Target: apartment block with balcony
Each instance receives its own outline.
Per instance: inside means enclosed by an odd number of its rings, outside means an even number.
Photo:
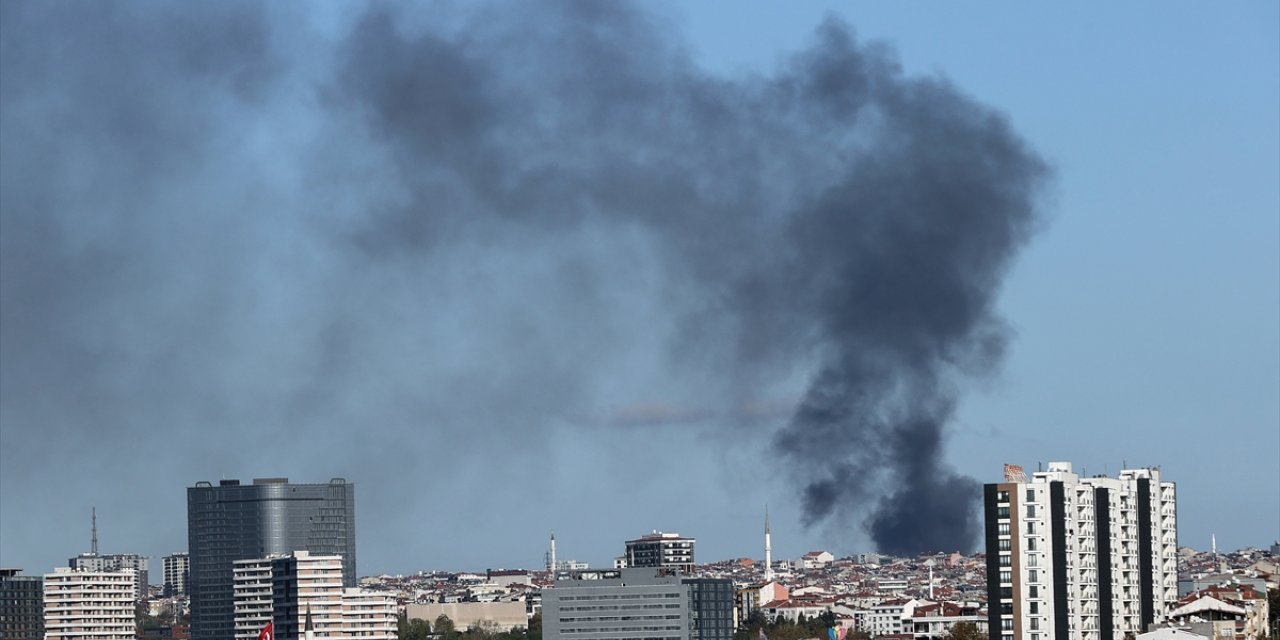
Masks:
[[[1173,483],[1161,482],[1158,468],[1123,470],[1116,479],[1103,476],[1081,478],[1067,462],[1052,462],[1046,471],[1036,472],[1030,481],[1011,481],[985,485],[985,494],[989,635],[995,640],[1122,640],[1127,633],[1139,634],[1162,621],[1177,597],[1176,491]]]
[[[133,640],[136,636],[135,592],[137,587],[137,572],[133,568],[114,571],[95,571],[79,570],[63,567],[44,575],[43,585],[45,639],[50,640]]]

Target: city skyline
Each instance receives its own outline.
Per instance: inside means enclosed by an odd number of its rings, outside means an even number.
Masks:
[[[370,125],[372,106],[350,101],[392,89],[361,70],[411,73],[406,59],[452,64],[528,61],[527,76],[490,71],[505,92],[547,99],[520,78],[609,87],[610,75],[566,77],[547,38],[577,21],[618,27],[594,58],[629,66],[657,86],[688,72],[698,87],[747,93],[788,78],[845,33],[854,59],[902,66],[893,81],[937,80],[942,93],[1002,122],[1050,171],[1027,239],[997,264],[985,318],[1005,329],[1004,364],[942,374],[940,453],[922,468],[880,470],[879,484],[953,473],[980,483],[997,481],[1001,465],[1071,460],[1088,475],[1156,464],[1177,481],[1182,545],[1265,546],[1280,536],[1280,185],[1279,9],[1274,5],[1003,8],[999,11],[841,4],[788,9],[739,4],[666,5],[579,17],[567,6],[538,15],[493,17],[493,9],[445,7],[380,16],[357,5],[323,4],[314,10],[253,4],[148,11],[136,5],[77,6],[13,2],[2,6],[0,231],[0,564],[42,574],[89,547],[89,512],[96,505],[102,552],[160,556],[185,550],[184,488],[201,481],[285,476],[308,483],[343,477],[360,486],[361,574],[440,567],[537,566],[553,530],[563,558],[602,563],[622,553],[622,541],[657,528],[698,538],[700,558],[759,557],[764,504],[769,506],[776,559],[820,548],[846,554],[873,550],[865,521],[886,494],[879,485],[824,517],[805,507],[805,492],[832,464],[821,440],[780,452],[774,445],[803,399],[820,357],[793,338],[751,342],[759,367],[737,367],[742,328],[720,319],[702,271],[748,268],[629,225],[595,217],[586,203],[576,221],[520,228],[490,221],[479,231],[445,215],[438,228],[402,217],[416,199],[471,206],[444,168],[418,182],[399,178],[406,166],[435,166],[390,141],[413,143],[469,169],[509,160],[481,145],[431,146],[449,131],[525,121],[469,108],[491,98],[486,84],[433,111],[451,126],[398,137]],[[603,145],[640,164],[654,150],[615,126]],[[565,121],[612,123],[626,105],[605,100]],[[709,125],[732,150],[773,150],[751,136]],[[456,43],[472,27],[478,42],[520,32],[509,50]],[[624,190],[638,200],[684,197],[657,189],[667,179]],[[827,154],[784,146],[783,160],[825,161]],[[697,137],[681,156],[713,157],[715,145]],[[421,240],[453,224],[467,229],[434,247]],[[745,164],[737,154],[705,169],[714,178]],[[483,187],[499,190],[539,177],[514,173]],[[779,118],[779,138],[813,139]],[[792,175],[762,159],[760,175]],[[574,169],[572,152],[549,164]],[[399,111],[374,114],[395,125]],[[747,232],[725,240],[750,245]]]

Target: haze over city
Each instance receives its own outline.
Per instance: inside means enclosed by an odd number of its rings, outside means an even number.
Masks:
[[[93,4],[0,2],[0,564],[42,572],[89,548],[90,509],[96,507],[101,549],[157,557],[187,548],[186,487],[223,478],[355,482],[361,575],[429,568],[537,567],[553,530],[563,557],[606,565],[624,540],[657,528],[697,537],[700,560],[759,555],[765,504],[771,513],[775,559],[809,551],[977,551],[980,484],[998,480],[1002,464],[1071,460],[1088,475],[1156,464],[1178,487],[1179,543],[1197,548],[1263,546],[1280,537],[1280,11],[1274,3],[1092,7],[570,3],[546,5],[400,4]]]

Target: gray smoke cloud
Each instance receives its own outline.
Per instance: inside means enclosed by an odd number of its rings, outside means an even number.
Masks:
[[[758,407],[796,374],[809,380],[797,406],[769,438],[776,462],[794,476],[808,524],[861,522],[882,552],[973,548],[978,484],[946,467],[943,444],[961,381],[997,366],[1008,332],[993,309],[1002,276],[1033,230],[1046,167],[997,112],[964,96],[941,77],[907,77],[887,47],[858,42],[851,27],[835,19],[819,25],[813,44],[767,74],[724,77],[700,70],[661,17],[618,2],[466,8],[378,5],[312,22],[288,7],[227,3],[201,6],[1,3],[3,173],[0,177],[0,403],[6,496],[42,447],[106,449],[152,437],[198,450],[198,470],[249,456],[246,440],[341,465],[356,479],[390,478],[425,447],[508,439],[533,447],[550,430],[633,422],[635,417],[595,420],[602,407],[641,404],[656,393],[688,407],[658,412],[757,435]]]

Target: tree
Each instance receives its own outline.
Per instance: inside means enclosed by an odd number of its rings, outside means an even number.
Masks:
[[[1268,590],[1269,622],[1269,635],[1273,638],[1280,638],[1280,588],[1273,588]]]
[[[816,619],[820,621],[823,628],[830,628],[836,626],[836,619],[835,614],[832,610],[828,609],[822,612]]]
[[[454,622],[446,615],[440,614],[436,619],[432,627],[436,635],[440,636],[442,640],[453,640],[462,635],[456,629]]]
[[[540,612],[533,615],[528,624],[528,630],[526,636],[527,640],[542,640],[542,616]]]
[[[410,620],[405,616],[401,616],[398,620],[398,636],[399,640],[430,640],[431,632],[431,625],[427,621],[416,618]]]
[[[945,640],[985,640],[985,635],[980,632],[975,624],[966,622],[954,624],[945,638]]]

